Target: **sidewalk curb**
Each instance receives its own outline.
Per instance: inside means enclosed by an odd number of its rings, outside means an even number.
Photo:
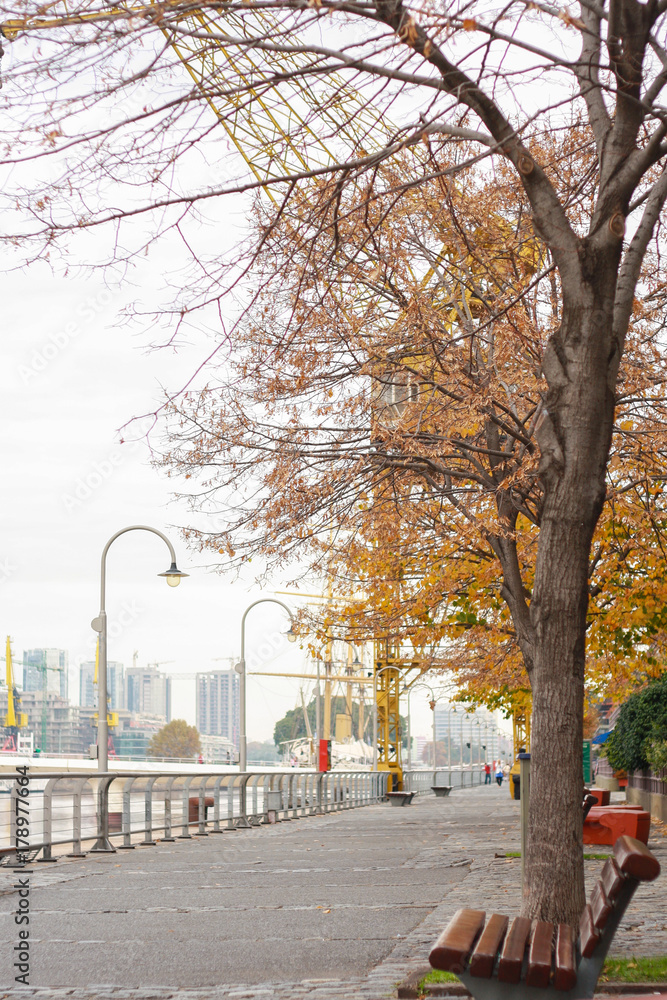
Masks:
[[[418,983],[433,970],[425,966],[414,971],[398,986],[396,995],[399,1000],[419,1000],[423,997],[428,998],[470,997],[471,995],[465,986],[459,982],[427,984],[422,992],[418,990]],[[596,989],[596,996],[626,996],[630,999],[641,995],[667,998],[667,983],[637,983],[611,982],[599,983]]]

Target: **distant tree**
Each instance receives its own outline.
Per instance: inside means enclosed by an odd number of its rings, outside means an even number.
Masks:
[[[270,741],[251,741],[247,743],[247,756],[248,762],[258,762],[263,761],[272,762],[281,760],[274,743]]]
[[[298,707],[288,711],[274,726],[274,741],[277,747],[283,742],[306,737],[307,733],[302,709]],[[364,722],[364,734],[359,734],[359,702],[352,701],[352,734],[355,739],[364,738],[367,743],[372,743],[371,719],[372,715],[372,704],[367,703],[365,707]],[[335,715],[346,713],[346,700],[341,695],[331,698],[332,736],[335,726]],[[314,735],[316,728],[316,700],[313,698],[306,708],[311,729]],[[407,749],[407,720],[401,716],[400,721],[403,747]],[[322,699],[322,712],[324,704],[324,699]]]
[[[148,745],[147,752],[149,756],[180,758],[193,757],[201,752],[201,746],[200,735],[196,727],[188,725],[186,721],[181,719],[171,721],[152,737]]]
[[[442,741],[436,741],[436,767],[446,767],[448,763],[447,747]],[[424,746],[421,757],[422,761],[432,766],[433,758],[433,747],[432,742],[428,741]]]

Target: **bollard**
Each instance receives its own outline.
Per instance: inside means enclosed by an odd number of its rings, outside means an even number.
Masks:
[[[521,831],[521,873],[522,893],[523,895],[525,862],[528,837],[528,826],[530,791],[530,768],[531,754],[523,752],[518,754],[520,765],[520,809]]]

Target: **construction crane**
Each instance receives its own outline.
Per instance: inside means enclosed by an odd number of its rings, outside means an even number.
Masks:
[[[271,73],[281,80],[268,91],[247,86],[247,93],[220,95],[217,81],[227,79],[230,65],[240,79],[262,78],[262,67],[250,46],[239,48],[234,54],[215,36],[228,35],[230,26],[238,31],[240,36],[247,35],[248,19],[255,18],[263,36],[274,27],[278,35],[281,25],[269,9],[240,16],[229,10],[216,16],[193,9],[181,14],[171,9],[172,22],[182,21],[193,34],[177,34],[168,25],[160,29],[254,176],[262,183],[285,173],[333,164],[339,159],[322,138],[308,127],[307,116],[313,112],[332,136],[343,137],[348,143],[367,146],[371,132],[377,137],[381,128],[385,137],[393,130],[386,114],[381,125],[368,102],[338,74],[328,74],[329,100],[308,85],[313,74],[297,72],[307,66],[308,54],[272,54],[273,63],[280,63],[284,74],[280,77],[274,64]],[[376,639],[373,675],[378,711],[378,769],[390,771],[395,788],[402,788],[399,678],[420,665],[415,658],[402,656],[400,646],[394,639]],[[154,9],[158,22],[164,18],[164,5],[136,4],[70,15],[62,0],[41,8],[39,17],[5,21],[0,30],[7,40],[21,33],[75,25],[104,18],[114,14],[146,14]],[[325,674],[324,738],[330,735],[331,686],[333,678],[330,640],[326,647]],[[309,136],[308,153],[294,138],[294,127]],[[275,200],[268,184],[262,188],[271,200]]]
[[[6,682],[8,703],[7,704],[7,712],[3,719],[4,739],[1,750],[18,750],[18,737],[20,729],[25,728],[28,723],[28,715],[20,711],[20,696],[15,684],[13,673],[13,665],[11,643],[11,638],[7,635],[6,642]]]
[[[117,712],[110,710],[109,703],[110,699],[108,695],[107,700],[107,727],[108,736],[107,747],[109,756],[116,756],[116,753],[111,730],[117,727],[119,722],[119,717]],[[95,666],[93,685],[98,685],[99,665],[99,636],[96,643]],[[93,713],[92,722],[93,728],[97,729],[99,720],[99,705],[98,712]]]
[[[237,31],[240,37],[247,36],[249,23],[253,22],[261,35],[281,30],[278,18],[268,9],[255,13],[246,10],[241,17],[233,11],[218,12],[218,17],[195,8],[180,12],[174,3],[130,3],[83,12],[68,12],[66,0],[56,0],[41,7],[39,16],[6,20],[0,26],[0,32],[8,41],[23,33],[81,26],[84,22],[101,22],[112,16],[152,16],[219,122],[255,177],[262,183],[278,177],[282,171],[306,170],[336,163],[338,158],[323,139],[308,126],[307,118],[312,112],[332,136],[345,138],[350,144],[368,143],[370,131],[389,133],[390,123],[382,125],[365,99],[337,73],[327,74],[328,93],[324,95],[309,85],[312,74],[298,71],[312,66],[307,54],[272,54],[271,74],[280,79],[271,88],[247,86],[247,93],[219,95],[220,81],[228,83],[230,67],[245,84],[254,77],[261,79],[262,69],[267,67],[249,46],[238,47],[234,53],[219,37],[229,36],[230,28]],[[275,200],[268,185],[263,189],[271,200]],[[308,139],[307,153],[302,142],[304,132]],[[302,133],[299,142],[295,138],[295,129]],[[282,67],[283,74],[276,73],[276,63]],[[178,24],[183,24],[185,31],[178,33]],[[165,24],[165,12],[171,21]]]

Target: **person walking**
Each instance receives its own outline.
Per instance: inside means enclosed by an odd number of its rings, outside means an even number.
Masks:
[[[500,765],[499,765],[495,775],[496,781],[499,787],[503,786],[502,785],[504,774],[503,776],[503,771]]]
[[[484,766],[485,778],[484,785],[491,784],[491,765],[487,762]]]

